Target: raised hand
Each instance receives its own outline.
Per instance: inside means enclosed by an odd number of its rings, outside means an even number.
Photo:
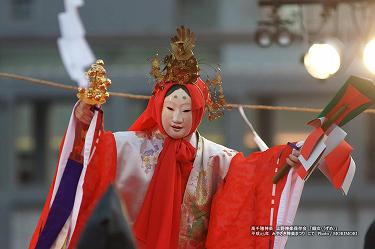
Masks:
[[[289,156],[286,160],[287,164],[292,167],[298,166],[299,162],[298,156],[300,155],[300,151],[293,149],[292,153]]]
[[[74,114],[77,119],[81,122],[86,125],[89,125],[94,115],[93,108],[94,106],[87,104],[82,101],[81,100],[75,109]]]

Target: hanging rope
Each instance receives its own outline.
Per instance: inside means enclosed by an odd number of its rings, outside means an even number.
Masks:
[[[316,108],[305,108],[297,107],[279,106],[257,105],[236,104],[232,103],[228,103],[226,107],[233,108],[237,108],[241,106],[244,108],[249,109],[261,110],[280,111],[298,112],[311,113],[320,113],[322,109]],[[46,80],[37,79],[30,77],[23,76],[15,74],[0,72],[0,77],[24,81],[34,84],[41,85],[68,90],[73,90],[77,91],[78,87],[65,85],[60,83],[55,82]],[[146,95],[141,95],[126,93],[113,92],[109,92],[110,96],[114,96],[132,99],[141,100],[147,100],[151,97]],[[375,114],[375,109],[369,109],[364,112],[367,113]]]

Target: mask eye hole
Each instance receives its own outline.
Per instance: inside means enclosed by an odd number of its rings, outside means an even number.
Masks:
[[[187,113],[191,111],[192,110],[185,110],[182,112]]]
[[[173,108],[169,107],[167,107],[168,110],[173,111]]]

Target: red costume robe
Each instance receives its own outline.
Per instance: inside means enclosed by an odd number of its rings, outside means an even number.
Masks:
[[[130,223],[134,223],[134,232],[141,248],[284,248],[287,237],[276,237],[272,234],[253,234],[257,226],[275,228],[279,225],[289,225],[293,222],[303,186],[302,180],[291,170],[285,178],[277,184],[272,184],[272,178],[276,171],[285,164],[285,159],[291,152],[290,148],[283,146],[276,147],[264,152],[255,153],[246,158],[241,154],[199,136],[197,140],[197,147],[193,148],[190,143],[171,139],[167,137],[160,124],[161,106],[169,86],[157,92],[151,99],[146,110],[129,131],[115,134],[103,131],[100,117],[101,113],[95,115],[86,137],[83,168],[78,182],[71,214],[55,241],[53,248],[58,248],[65,243],[68,248],[74,248],[78,242],[79,236],[94,207],[110,183],[114,183],[121,194],[128,213]],[[43,232],[60,185],[72,145],[76,120],[72,115],[62,148],[57,170],[39,222],[33,236],[29,248],[36,248],[40,236]],[[193,125],[191,135],[197,128],[203,115],[204,105],[208,93],[202,81],[187,87],[192,98]]]

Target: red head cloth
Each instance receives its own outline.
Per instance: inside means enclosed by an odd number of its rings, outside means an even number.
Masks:
[[[156,128],[158,128],[163,134],[167,135],[162,126],[161,115],[165,96],[168,91],[175,83],[165,83],[163,90],[159,89],[155,90],[149,101],[146,109],[141,115],[128,130],[133,131],[143,131],[150,132]],[[189,135],[195,131],[200,123],[203,117],[204,113],[204,108],[209,96],[208,90],[204,82],[200,78],[193,84],[183,84],[188,90],[191,98],[192,104],[192,111],[193,119],[192,128]]]
[[[157,87],[153,95],[150,99],[146,109],[129,130],[150,132],[157,128],[165,135],[167,136],[164,142],[162,151],[160,152],[155,170],[146,194],[139,214],[134,224],[133,229],[139,248],[146,249],[164,249],[168,248],[173,249],[178,247],[178,239],[182,198],[195,156],[196,150],[189,142],[184,139],[174,139],[168,136],[162,126],[161,116],[165,95],[175,83],[165,83],[163,89]],[[193,84],[184,84],[189,92],[192,103],[192,127],[188,136],[196,130],[202,119],[204,114],[205,103],[209,96],[207,87],[200,78]]]

